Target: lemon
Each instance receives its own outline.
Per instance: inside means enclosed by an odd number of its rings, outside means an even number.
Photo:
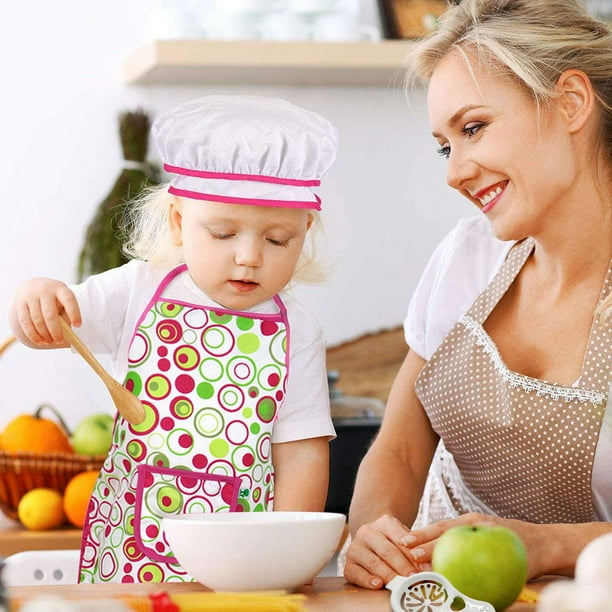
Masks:
[[[17,510],[18,519],[24,527],[30,530],[43,530],[56,528],[63,524],[65,520],[63,508],[63,499],[62,494],[53,489],[47,488],[35,488],[23,495],[19,502]]]

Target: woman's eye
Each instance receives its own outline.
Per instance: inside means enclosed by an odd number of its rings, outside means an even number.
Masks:
[[[485,124],[481,123],[472,123],[467,125],[463,128],[462,132],[468,136],[474,136],[480,129]]]
[[[437,154],[443,157],[448,159],[451,151],[450,146],[446,145],[437,149]]]
[[[461,130],[462,134],[463,134],[470,138],[476,135],[486,124],[483,122],[473,122],[464,126]],[[444,145],[437,149],[437,153],[441,156],[448,159],[451,153],[451,147],[448,145]]]

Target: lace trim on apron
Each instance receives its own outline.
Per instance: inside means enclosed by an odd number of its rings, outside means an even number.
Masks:
[[[476,337],[476,341],[492,359],[496,369],[508,384],[513,388],[520,387],[527,392],[535,392],[537,396],[548,396],[555,400],[563,400],[567,402],[576,400],[583,403],[590,402],[596,405],[603,404],[606,399],[606,394],[586,389],[562,387],[513,372],[506,367],[496,347],[482,326],[470,316],[464,315],[459,321]]]
[[[419,529],[437,520],[442,516],[446,518],[455,518],[465,513],[472,512],[497,516],[495,512],[480,500],[468,489],[452,456],[445,448],[443,441],[439,441],[430,469],[430,476],[427,480],[417,515],[411,529]]]

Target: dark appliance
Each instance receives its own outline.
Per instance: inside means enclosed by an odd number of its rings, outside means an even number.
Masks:
[[[357,471],[360,463],[380,427],[384,406],[383,402],[376,398],[372,398],[344,395],[334,387],[339,375],[335,372],[329,372],[331,414],[337,437],[330,444],[330,476],[328,496],[325,510],[331,512],[348,513]]]

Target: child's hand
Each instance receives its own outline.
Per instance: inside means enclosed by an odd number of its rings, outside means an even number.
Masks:
[[[45,278],[36,278],[28,281],[18,288],[12,299],[9,311],[10,323],[14,334],[23,343],[34,347],[43,348],[45,344],[49,348],[66,347],[70,345],[65,341],[59,320],[60,314],[72,325],[77,326],[81,324],[80,310],[75,295],[63,282]]]

